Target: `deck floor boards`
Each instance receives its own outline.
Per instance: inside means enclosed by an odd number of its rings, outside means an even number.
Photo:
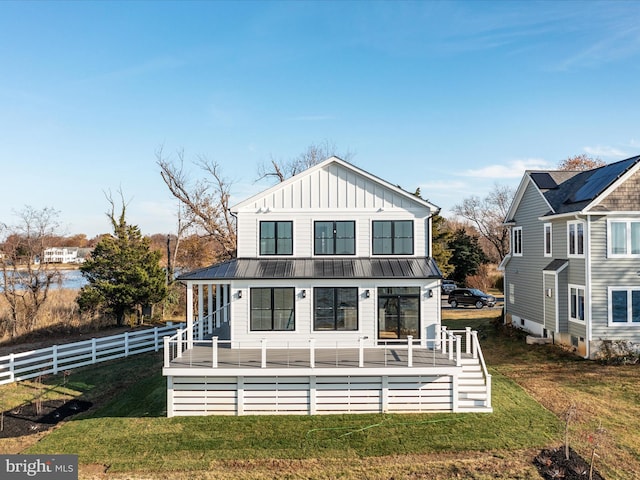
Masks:
[[[364,368],[394,368],[407,367],[408,352],[406,348],[388,347],[364,348]],[[359,361],[359,348],[315,348],[315,368],[351,368],[358,367]],[[258,348],[254,349],[235,349],[218,347],[218,368],[261,368],[262,351]],[[274,349],[267,349],[266,360],[266,368],[310,368],[310,353],[308,349]],[[170,363],[170,367],[179,368],[189,367],[196,368],[211,368],[213,363],[213,351],[211,346],[195,346],[191,349],[184,351],[180,357],[173,358]],[[440,352],[415,346],[413,350],[413,367],[446,367],[455,366],[455,362],[449,359],[449,356]],[[470,355],[463,354],[463,358],[471,358]]]

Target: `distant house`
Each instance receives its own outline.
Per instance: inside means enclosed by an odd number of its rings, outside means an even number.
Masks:
[[[43,257],[43,263],[62,263],[60,264],[78,263],[78,247],[49,247],[44,250]]]
[[[484,364],[476,335],[471,330],[449,331],[441,325],[441,274],[431,255],[431,217],[440,210],[436,206],[338,158],[333,157],[236,205],[230,210],[237,219],[238,258],[179,276],[187,289],[187,328],[166,341],[164,374],[168,382],[168,415],[324,414],[337,413],[445,411],[491,412],[490,376]]]
[[[588,171],[527,171],[519,186],[505,222],[511,229],[511,252],[501,264],[505,277],[505,308],[507,320],[538,336],[573,347],[583,357],[594,357],[600,348],[602,340],[625,341],[632,349],[640,344],[640,155]]]

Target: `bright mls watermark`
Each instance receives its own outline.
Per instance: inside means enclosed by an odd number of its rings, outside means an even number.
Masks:
[[[78,480],[78,455],[0,455],[0,479],[7,480],[39,479],[58,480]]]

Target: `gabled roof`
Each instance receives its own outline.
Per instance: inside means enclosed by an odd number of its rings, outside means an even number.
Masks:
[[[549,211],[542,216],[560,215],[586,212],[640,168],[640,156],[636,156],[597,168],[585,171],[526,171],[515,196],[504,223],[511,222],[528,185],[533,184],[549,207]]]
[[[239,209],[252,204],[261,199],[269,196],[278,191],[283,189],[292,184],[312,175],[319,170],[326,169],[331,165],[335,165],[341,168],[349,171],[394,192],[417,206],[426,207],[435,212],[440,210],[439,207],[411,193],[376,176],[371,174],[360,168],[335,156],[333,156],[285,180],[267,189],[232,206],[230,210],[234,213],[237,213]]]
[[[391,278],[442,278],[442,274],[433,259],[429,257],[414,257],[410,258],[352,258],[330,259],[304,258],[272,259],[263,259],[245,258],[235,259],[187,273],[178,277],[179,281],[250,279],[306,279],[323,278],[327,279],[378,278],[384,279]]]

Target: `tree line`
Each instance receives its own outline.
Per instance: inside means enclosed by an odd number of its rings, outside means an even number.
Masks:
[[[0,335],[12,337],[38,328],[40,313],[53,287],[61,278],[58,265],[35,261],[48,247],[89,247],[93,249],[90,258],[79,267],[87,283],[79,292],[76,301],[81,316],[108,316],[121,326],[129,316],[141,318],[148,307],[178,301],[182,291],[173,282],[173,269],[186,271],[236,257],[236,226],[229,210],[232,183],[224,176],[220,164],[200,156],[191,163],[199,174],[195,178],[186,167],[184,151],[168,156],[161,149],[156,152],[156,162],[161,177],[170,193],[177,202],[176,233],[144,236],[138,227],[127,222],[125,196],[120,192],[120,207],[110,194],[105,195],[109,208],[106,214],[113,232],[89,239],[82,234],[65,237],[57,234],[59,212],[47,207],[39,210],[27,205],[18,214],[14,225],[0,223],[0,268],[2,275],[0,287],[6,308],[0,311]],[[485,289],[494,285],[488,265],[499,263],[509,251],[509,234],[503,223],[514,193],[509,187],[496,184],[485,198],[470,196],[454,207],[455,218],[448,219],[436,214],[432,219],[433,255],[445,278]],[[297,157],[285,160],[274,158],[258,166],[258,180],[280,182],[334,155],[349,162],[355,154],[350,151],[340,153],[334,144],[326,142],[311,145]],[[568,158],[557,166],[560,170],[583,170],[603,165],[603,161],[582,155]]]

